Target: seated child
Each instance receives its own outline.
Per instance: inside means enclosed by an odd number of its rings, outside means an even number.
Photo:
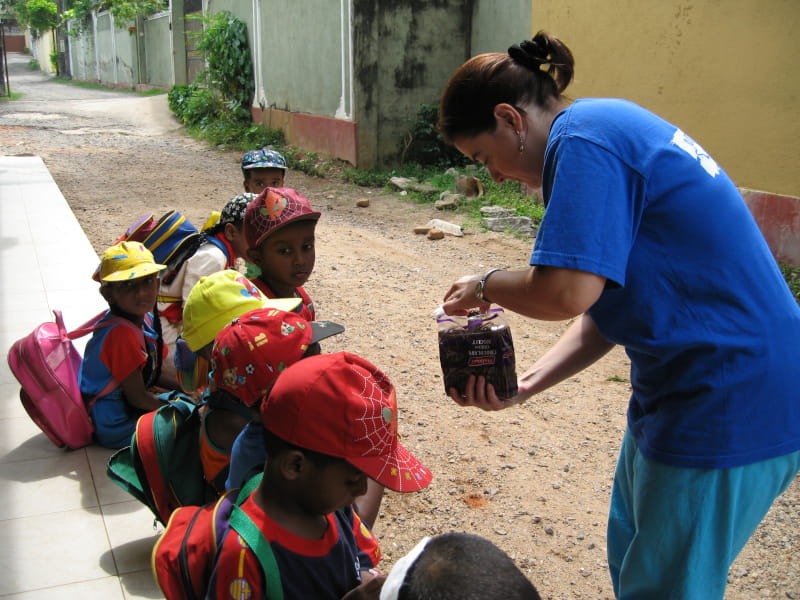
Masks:
[[[308,357],[283,370],[261,408],[268,454],[260,484],[240,505],[268,542],[280,570],[284,598],[293,599],[339,600],[353,591],[375,594],[383,578],[373,570],[381,557],[376,539],[362,522],[352,502],[366,492],[368,478],[399,492],[412,492],[426,488],[433,475],[398,441],[396,395],[390,380],[372,364],[354,354],[342,352]],[[267,598],[263,572],[254,553],[236,534],[229,531],[220,542],[209,586],[209,597],[226,598],[234,586],[243,598]]]
[[[262,192],[265,187],[283,187],[287,168],[286,160],[281,153],[270,149],[247,151],[241,159],[241,166],[244,178],[243,186],[245,191],[256,195]]]
[[[159,272],[167,267],[155,263],[151,252],[138,242],[122,242],[107,249],[93,278],[100,282],[100,292],[110,307],[100,323],[108,322],[108,326],[97,328],[86,346],[79,376],[79,385],[85,401],[95,400],[89,411],[95,427],[95,436],[99,444],[109,448],[119,448],[129,445],[139,416],[149,411],[164,405],[149,388],[159,380],[164,348],[151,313],[155,305],[159,287]]]
[[[164,372],[175,377],[174,353],[176,341],[183,328],[182,317],[182,307],[191,290],[202,277],[234,266],[236,258],[246,258],[247,244],[243,229],[243,219],[247,205],[255,196],[251,194],[240,194],[230,199],[223,208],[216,224],[203,231],[205,238],[193,255],[184,262],[174,279],[168,284],[162,284],[159,294],[159,303],[158,307],[164,341],[170,350],[164,366]]]
[[[212,382],[210,387],[212,394],[223,395],[249,408],[251,415],[249,423],[236,436],[230,455],[230,469],[224,489],[240,488],[248,478],[262,471],[266,455],[259,407],[280,372],[302,358],[320,353],[319,341],[345,330],[336,323],[319,321],[310,323],[295,313],[269,309],[257,309],[243,315],[224,328],[217,337],[212,352]]]
[[[315,310],[310,298],[302,287],[310,277],[315,263],[315,228],[321,213],[313,210],[308,200],[297,191],[289,188],[267,188],[248,205],[244,220],[244,228],[249,248],[248,260],[260,269],[260,275],[251,281],[269,298],[298,297],[303,301],[297,312],[308,321],[315,321]]]
[[[254,309],[266,307],[290,311],[300,303],[299,299],[265,299],[255,286],[243,275],[231,268],[202,278],[189,293],[183,309],[184,330],[177,343],[176,362],[179,367],[178,372],[182,387],[188,393],[203,390],[202,425],[200,439],[200,452],[206,479],[219,491],[223,490],[230,459],[231,447],[237,434],[250,421],[251,411],[238,402],[226,402],[226,395],[214,393],[206,390],[209,379],[209,363],[215,336],[234,319]]]
[[[425,537],[405,556],[397,561],[383,584],[379,600],[481,600],[492,599],[515,600],[541,600],[536,588],[517,567],[509,556],[490,541],[475,534],[451,532],[432,537]]]

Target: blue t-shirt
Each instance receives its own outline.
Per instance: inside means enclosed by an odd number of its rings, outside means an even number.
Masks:
[[[624,346],[631,361],[632,394],[628,411],[628,425],[642,453],[653,460],[682,467],[729,468],[787,454],[800,448],[800,311],[757,225],[735,185],[706,152],[678,128],[631,102],[613,99],[584,99],[576,101],[554,119],[545,155],[543,192],[546,208],[530,263],[587,271],[608,278],[607,288],[588,312],[605,339]]]
[[[264,439],[264,428],[262,424],[250,421],[242,430],[235,439],[231,449],[229,472],[225,485],[226,490],[242,487],[250,477],[263,471],[267,455]]]
[[[105,326],[101,325],[113,317],[109,310],[86,345],[79,376],[79,384],[84,400],[88,402],[107,387],[110,381],[121,382],[137,368],[142,368],[145,378],[155,361],[157,334],[151,326],[152,318],[149,314],[142,327],[143,336],[132,327],[112,322]],[[129,445],[138,417],[144,412],[128,404],[124,399],[121,386],[117,385],[114,389],[97,399],[91,411],[91,415],[95,429],[95,436],[99,444],[109,448],[119,448]]]

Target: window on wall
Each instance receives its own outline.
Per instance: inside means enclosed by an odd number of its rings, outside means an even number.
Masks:
[[[203,6],[201,5],[203,4],[202,0],[184,0],[184,13],[188,14],[202,11]]]

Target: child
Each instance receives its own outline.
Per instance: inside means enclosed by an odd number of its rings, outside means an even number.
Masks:
[[[262,192],[265,187],[283,187],[288,164],[282,154],[274,150],[263,149],[245,152],[241,160],[241,166],[244,178],[243,186],[245,191],[256,195]]]
[[[425,489],[433,476],[398,440],[396,395],[393,385],[379,369],[356,355],[342,352],[308,357],[283,370],[261,408],[268,453],[260,486],[240,505],[262,532],[279,566],[285,599],[339,600],[348,594],[375,597],[383,578],[373,570],[381,557],[377,541],[353,508],[353,500],[365,493],[369,477],[399,493]],[[209,597],[227,598],[234,585],[244,598],[266,598],[263,573],[252,550],[235,534],[229,533],[221,540],[210,582]]]
[[[182,306],[191,290],[201,277],[234,266],[236,258],[246,258],[247,244],[243,230],[243,218],[248,203],[255,197],[251,194],[241,194],[231,198],[222,209],[217,223],[203,232],[205,238],[195,253],[183,263],[175,278],[168,284],[161,285],[159,296],[159,312],[164,342],[170,350],[164,366],[165,373],[175,376],[174,354],[176,341],[182,330]]]
[[[105,251],[98,269],[92,277],[101,284],[100,292],[110,307],[100,323],[108,322],[107,326],[96,329],[86,346],[79,376],[79,385],[85,401],[97,397],[90,411],[98,443],[109,448],[119,448],[129,445],[138,417],[148,411],[159,408],[163,403],[148,388],[158,380],[163,349],[151,313],[156,303],[159,287],[159,272],[167,267],[155,263],[151,252],[138,242],[121,242]]]
[[[320,353],[319,341],[345,330],[337,323],[316,321],[310,323],[295,313],[271,309],[255,309],[236,319],[222,330],[215,340],[211,361],[212,375],[211,392],[215,397],[224,396],[233,400],[250,411],[249,421],[243,428],[236,423],[229,423],[226,437],[233,436],[230,457],[230,468],[224,489],[240,488],[251,476],[262,470],[266,456],[259,406],[281,371],[302,358]]]
[[[432,537],[425,537],[404,557],[397,561],[383,584],[379,600],[423,600],[433,598],[440,600],[481,600],[492,599],[515,600],[541,600],[535,587],[516,566],[508,555],[488,540],[474,534],[451,532]]]
[[[215,336],[231,321],[252,310],[262,308],[274,308],[280,310],[293,310],[299,303],[299,299],[266,299],[250,281],[232,268],[201,278],[188,295],[183,311],[184,330],[177,343],[176,362],[182,386],[187,393],[206,392],[202,395],[205,405],[202,409],[202,421],[200,437],[200,454],[206,480],[218,491],[223,490],[233,442],[238,433],[251,419],[251,411],[237,401],[228,401],[225,394],[219,394],[205,389],[209,380],[209,363]]]
[[[249,245],[248,260],[260,268],[261,274],[252,281],[268,298],[285,297],[300,297],[303,305],[296,311],[309,322],[315,320],[315,310],[310,298],[303,287],[313,271],[315,260],[315,228],[321,213],[313,210],[309,202],[302,194],[290,188],[267,188],[248,205],[244,220],[244,230]]]

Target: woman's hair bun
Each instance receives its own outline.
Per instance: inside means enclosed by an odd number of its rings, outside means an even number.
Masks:
[[[540,66],[549,62],[548,59],[550,52],[550,44],[546,37],[538,35],[536,37],[511,46],[508,50],[509,56],[515,61],[531,70],[539,70]]]

